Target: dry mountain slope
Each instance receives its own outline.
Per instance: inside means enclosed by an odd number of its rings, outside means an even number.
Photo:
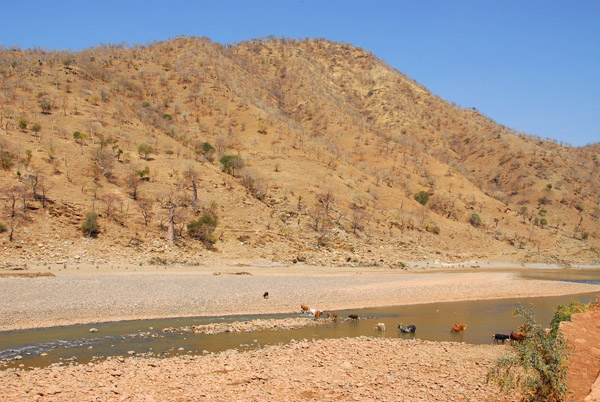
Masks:
[[[0,235],[2,260],[12,264],[24,261],[81,261],[178,262],[197,263],[216,259],[294,261],[328,264],[374,264],[397,267],[408,261],[436,260],[445,261],[487,260],[599,263],[600,161],[598,145],[576,149],[514,132],[476,112],[451,105],[365,51],[348,45],[321,40],[283,40],[253,41],[224,46],[199,38],[183,38],[166,42],[128,48],[105,46],[74,53],[9,50],[0,51],[0,182],[3,231]],[[88,211],[99,213],[97,236],[86,237],[80,228]],[[204,216],[194,229],[187,224]]]

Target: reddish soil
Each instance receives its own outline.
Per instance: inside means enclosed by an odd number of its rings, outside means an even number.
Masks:
[[[592,385],[598,376],[600,371],[600,311],[586,313],[574,314],[571,318],[571,322],[565,322],[561,323],[561,328],[566,338],[571,349],[569,360],[569,371],[567,379],[569,387],[573,392],[573,400],[577,402],[582,401],[590,394]]]

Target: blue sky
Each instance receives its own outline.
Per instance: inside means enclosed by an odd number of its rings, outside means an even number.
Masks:
[[[206,36],[217,42],[228,43],[271,35],[293,37],[323,37],[360,46],[424,85],[437,95],[465,107],[474,107],[498,122],[521,131],[578,145],[600,141],[600,1],[591,0],[451,1],[338,1],[316,0],[278,1],[257,0],[249,1],[126,1],[66,1],[0,0],[3,17],[0,26],[0,44],[7,46],[35,47],[77,50],[103,43],[144,43],[180,35]]]

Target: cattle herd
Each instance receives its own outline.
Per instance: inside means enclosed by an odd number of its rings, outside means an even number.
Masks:
[[[512,332],[509,334],[505,334],[497,333],[492,336],[493,344],[503,344],[507,341],[510,341],[511,345],[515,342],[521,342],[527,338],[527,327],[521,327],[518,332]],[[326,318],[337,322],[338,314],[334,312],[312,309],[305,305],[301,305],[301,313],[307,315],[313,316],[317,319]],[[403,333],[416,333],[416,326],[412,324],[405,326],[401,323],[398,327],[399,331]],[[467,328],[467,324],[461,323],[455,323],[450,330],[451,333],[462,333]],[[385,331],[386,328],[385,323],[377,323],[373,329],[379,331]],[[347,320],[358,321],[360,317],[356,314],[350,314]]]

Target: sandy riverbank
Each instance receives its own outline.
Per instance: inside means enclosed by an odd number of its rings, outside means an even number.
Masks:
[[[600,286],[576,283],[522,279],[512,271],[499,271],[477,270],[457,272],[406,272],[372,268],[275,267],[231,266],[207,267],[135,267],[85,266],[47,269],[43,265],[23,272],[30,274],[50,272],[56,276],[20,277],[10,276],[0,277],[0,330],[6,330],[119,320],[151,318],[297,312],[301,304],[324,310],[331,310],[447,301],[555,295],[600,291]],[[269,299],[262,298],[265,291],[270,293]],[[132,271],[138,268],[143,272]]]

